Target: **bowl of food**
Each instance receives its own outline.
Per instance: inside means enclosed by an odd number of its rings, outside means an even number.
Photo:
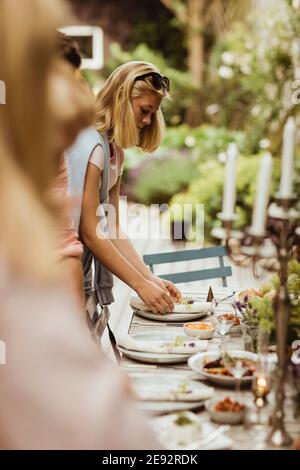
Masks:
[[[231,333],[237,333],[241,332],[241,320],[235,313],[231,312],[225,312],[217,316],[217,319],[223,319],[229,321],[233,321],[233,324],[230,330]]]
[[[241,323],[240,319],[232,312],[226,312],[217,316],[218,319],[222,319],[234,322],[233,327],[240,327]]]
[[[213,337],[215,331],[215,327],[213,323],[209,321],[205,321],[201,322],[192,322],[183,324],[185,335],[192,337],[196,337],[202,339],[209,339]]]
[[[209,414],[212,421],[222,424],[238,424],[243,422],[246,408],[244,404],[227,396],[221,400],[216,398],[206,403],[206,408]]]
[[[247,289],[245,289],[236,293],[235,299],[238,304],[243,308],[245,308],[250,300],[254,298],[254,297],[258,297],[262,298],[263,297],[263,293],[262,291],[251,288]]]

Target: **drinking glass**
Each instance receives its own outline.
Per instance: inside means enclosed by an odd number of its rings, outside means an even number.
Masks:
[[[234,323],[234,319],[230,320],[226,319],[221,315],[217,318],[217,329],[219,333],[221,336],[221,354],[225,354],[226,353],[225,336],[230,330]]]
[[[230,356],[230,351],[229,354],[228,354],[223,357],[223,361],[226,367],[231,374],[235,379],[236,394],[238,398],[240,395],[241,380],[245,373],[248,369],[247,364],[246,366],[242,358],[234,358]]]

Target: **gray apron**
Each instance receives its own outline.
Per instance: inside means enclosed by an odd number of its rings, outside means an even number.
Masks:
[[[102,231],[107,233],[107,212],[109,199],[110,150],[107,135],[98,133],[94,128],[89,128],[80,134],[74,144],[66,153],[66,160],[68,165],[70,194],[78,199],[80,204],[73,214],[75,227],[78,231],[79,227],[82,198],[86,173],[90,157],[96,146],[101,145],[104,153],[105,162],[104,169],[102,173],[101,187],[99,193],[99,221]],[[88,322],[93,335],[101,337],[106,326],[108,326],[110,337],[114,339],[113,349],[115,346],[115,339],[108,325],[109,315],[108,305],[115,301],[112,294],[113,280],[113,275],[94,256],[87,246],[83,244],[84,248],[84,252],[82,260],[84,276],[84,287],[86,299],[86,306]]]

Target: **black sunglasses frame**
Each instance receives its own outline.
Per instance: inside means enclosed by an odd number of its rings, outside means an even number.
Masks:
[[[148,77],[152,77],[152,83],[155,89],[160,90],[163,86],[169,93],[170,89],[170,82],[168,78],[164,76],[162,76],[157,72],[149,72],[135,78],[134,83],[139,80],[143,80]]]

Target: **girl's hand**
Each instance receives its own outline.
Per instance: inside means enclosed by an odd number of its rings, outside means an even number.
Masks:
[[[153,282],[163,289],[169,291],[167,292],[171,295],[175,302],[179,302],[182,297],[182,295],[178,288],[175,285],[175,284],[170,281],[161,279],[158,276],[152,275],[150,279]]]
[[[179,290],[175,285],[175,284],[170,281],[166,280],[162,280],[163,283],[170,293],[172,297],[176,299],[176,302],[178,302],[181,300],[182,296],[181,292]]]
[[[165,313],[173,311],[174,305],[170,294],[167,288],[163,284],[163,288],[156,283],[149,280],[145,279],[141,285],[136,288],[136,291],[144,303],[151,308],[154,313]]]

